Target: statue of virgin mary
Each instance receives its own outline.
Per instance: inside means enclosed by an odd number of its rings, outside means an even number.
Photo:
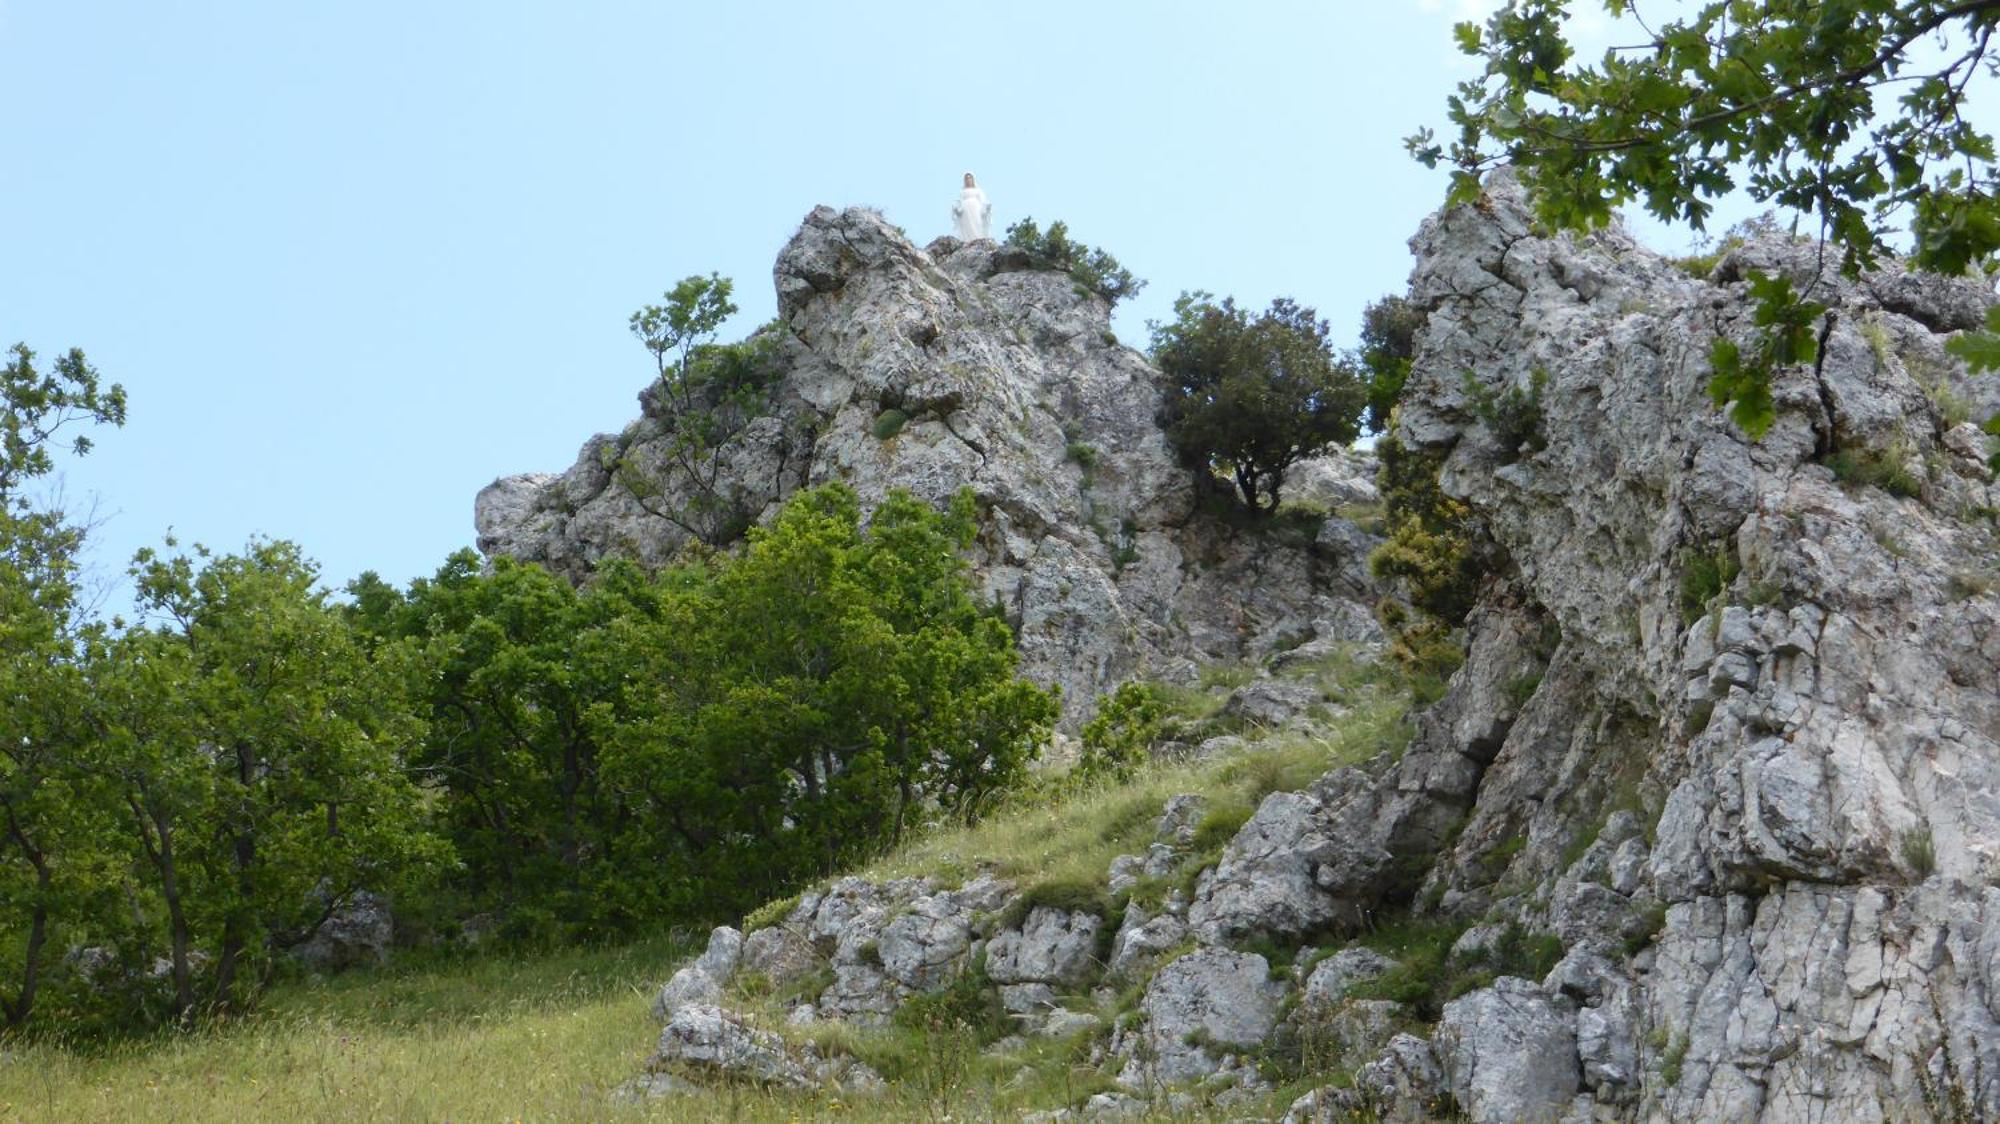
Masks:
[[[990,239],[990,220],[992,208],[983,191],[977,184],[972,173],[968,172],[964,176],[964,186],[960,196],[953,206],[954,235],[966,242]]]

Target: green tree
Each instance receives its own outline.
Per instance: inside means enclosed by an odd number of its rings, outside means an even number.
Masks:
[[[79,765],[93,739],[81,655],[102,631],[89,625],[80,610],[75,556],[84,534],[57,510],[39,508],[23,488],[55,467],[50,447],[63,429],[81,423],[122,425],[125,417],[125,394],[118,385],[105,386],[79,350],[71,350],[43,371],[26,345],[15,345],[0,376],[0,943],[0,963],[11,986],[0,986],[0,1023],[11,1029],[26,1025],[40,996],[52,938],[75,935],[116,889],[115,827],[104,792]],[[89,438],[78,435],[71,447],[79,455],[90,450]]]
[[[1368,305],[1364,311],[1357,361],[1367,378],[1367,396],[1364,426],[1369,433],[1382,433],[1389,428],[1393,411],[1410,371],[1415,352],[1415,337],[1426,321],[1428,315],[1405,297],[1390,295]]]
[[[1054,717],[1054,699],[1016,677],[1018,659],[1007,624],[975,603],[960,554],[977,522],[968,496],[943,513],[900,493],[885,499],[865,525],[852,491],[830,485],[798,494],[734,556],[716,555],[649,575],[626,563],[609,564],[579,590],[537,568],[499,560],[488,574],[468,552],[402,597],[373,580],[355,583],[352,613],[365,632],[422,642],[433,667],[430,740],[411,765],[446,794],[442,816],[465,864],[463,888],[476,906],[501,910],[516,934],[614,933],[661,921],[716,922],[896,839],[918,815],[975,813],[1019,779]]]
[[[279,953],[309,939],[332,913],[359,891],[403,889],[448,853],[424,828],[421,796],[405,775],[403,757],[425,731],[410,697],[417,670],[406,645],[384,645],[369,653],[316,585],[318,571],[288,542],[261,542],[236,555],[160,555],[143,550],[133,563],[141,607],[155,624],[132,630],[107,648],[96,686],[104,732],[96,770],[117,783],[164,909],[177,1015],[185,1019],[201,1004],[221,1011],[249,1005]],[[206,997],[196,996],[196,948],[207,956]]]
[[[629,328],[654,360],[656,378],[640,399],[647,418],[661,429],[660,440],[606,449],[607,468],[645,510],[674,524],[696,541],[718,547],[740,536],[752,516],[728,488],[722,451],[752,420],[769,411],[769,391],[777,375],[776,357],[779,334],[769,326],[742,343],[718,346],[713,339],[723,323],[736,312],[730,280],[713,274],[686,277],[663,295],[662,304],[645,306],[630,316]]]
[[[1151,324],[1153,359],[1167,380],[1163,413],[1167,431],[1185,463],[1198,470],[1229,472],[1252,510],[1275,511],[1286,471],[1298,460],[1355,439],[1367,389],[1354,365],[1335,356],[1327,324],[1311,310],[1282,297],[1255,317],[1228,298],[1217,304],[1210,293],[1184,293],[1175,303],[1175,321]]]
[[[384,639],[408,638],[422,646],[430,673],[426,711],[431,735],[408,761],[414,775],[447,796],[439,815],[463,865],[460,883],[473,908],[497,908],[518,935],[547,935],[560,918],[586,930],[617,926],[608,919],[626,915],[628,904],[594,875],[623,861],[613,838],[623,810],[614,805],[600,783],[601,728],[592,708],[614,705],[632,670],[600,638],[615,623],[636,627],[663,609],[653,587],[626,564],[613,563],[582,591],[538,567],[498,558],[486,573],[472,551],[454,554],[433,578],[414,582],[407,595],[395,595],[370,574],[353,585],[353,613],[362,630]]]
[[[743,555],[687,589],[686,626],[658,629],[625,650],[643,653],[629,722],[617,729],[607,773],[641,812],[632,819],[642,852],[676,854],[689,865],[685,885],[739,909],[895,841],[917,813],[972,814],[1019,781],[1056,715],[1053,696],[1017,678],[1018,657],[1006,622],[974,603],[960,553],[976,525],[971,500],[963,495],[942,514],[900,492],[885,499],[864,529],[857,497],[842,485],[827,485],[795,496],[769,527],[753,530]],[[729,870],[726,883],[697,873]]]
[[[1068,274],[1080,294],[1099,297],[1111,306],[1140,292],[1146,285],[1106,251],[1071,240],[1065,221],[1054,221],[1045,232],[1031,218],[1025,217],[1007,229],[1004,245],[1024,255],[1032,268],[1060,271]]]

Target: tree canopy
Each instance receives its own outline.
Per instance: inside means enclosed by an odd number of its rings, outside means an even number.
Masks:
[[[1233,477],[1245,503],[1255,510],[1275,511],[1286,472],[1298,460],[1355,439],[1368,390],[1360,372],[1334,352],[1328,324],[1311,309],[1284,298],[1274,300],[1267,311],[1254,315],[1227,297],[1218,303],[1209,292],[1184,293],[1175,303],[1175,321],[1152,324],[1152,356],[1167,381],[1163,422],[1183,461],[1202,471],[1223,471]]]

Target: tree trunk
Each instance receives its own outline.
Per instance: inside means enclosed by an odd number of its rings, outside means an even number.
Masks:
[[[6,1005],[6,1027],[10,1030],[17,1029],[25,1023],[31,1013],[38,988],[40,961],[47,936],[48,905],[47,900],[52,879],[45,855],[33,845],[19,824],[13,809],[9,807],[8,814],[10,833],[36,873],[36,895],[22,967],[20,989],[13,1002]]]

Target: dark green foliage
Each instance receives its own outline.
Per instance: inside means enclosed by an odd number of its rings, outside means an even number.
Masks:
[[[1160,737],[1168,712],[1158,690],[1143,682],[1133,681],[1121,685],[1116,692],[1101,703],[1098,714],[1080,730],[1081,752],[1074,774],[1081,781],[1129,777]]]
[[[1818,325],[1828,308],[1822,303],[1799,299],[1787,277],[1752,274],[1749,288],[1757,303],[1752,322],[1762,330],[1748,354],[1733,341],[1718,335],[1710,351],[1711,380],[1707,389],[1716,407],[1728,406],[1731,419],[1753,440],[1761,439],[1776,419],[1770,379],[1779,368],[1815,362],[1818,352]]]
[[[905,427],[909,419],[909,415],[900,409],[890,408],[879,414],[870,432],[879,440],[886,441],[898,435]]]
[[[996,987],[986,975],[982,958],[940,991],[909,997],[892,1015],[893,1025],[934,1035],[949,1033],[969,1034],[978,1046],[988,1045],[1005,1035],[1014,1025]]]
[[[1691,624],[1705,615],[1716,598],[1734,581],[1741,569],[1733,548],[1726,543],[1712,551],[1688,551],[1683,554],[1680,587],[1680,606],[1684,623]]]
[[[1359,942],[1398,961],[1396,967],[1374,979],[1357,984],[1349,993],[1352,997],[1386,999],[1410,1005],[1425,1023],[1439,1019],[1445,1002],[1489,984],[1501,975],[1540,980],[1560,961],[1565,951],[1559,938],[1549,934],[1536,934],[1510,922],[1489,946],[1454,955],[1451,949],[1468,927],[1462,922],[1402,921],[1364,935]]]
[[[1247,804],[1236,804],[1232,803],[1211,808],[1197,825],[1192,842],[1192,849],[1199,853],[1219,852],[1240,830],[1254,812],[1253,808]]]
[[[1381,433],[1389,428],[1391,417],[1409,375],[1415,351],[1415,336],[1428,319],[1428,314],[1402,296],[1387,296],[1364,309],[1358,360],[1367,377],[1365,428],[1368,433]]]
[[[1647,22],[1638,43],[1613,49],[1600,60],[1577,57],[1564,35],[1565,0],[1515,0],[1481,26],[1463,23],[1456,29],[1460,49],[1484,63],[1484,74],[1463,84],[1447,105],[1458,134],[1447,147],[1424,130],[1408,141],[1413,154],[1426,165],[1453,164],[1452,200],[1476,200],[1484,169],[1512,163],[1535,190],[1540,219],[1557,230],[1603,226],[1621,203],[1637,201],[1658,218],[1702,226],[1716,198],[1741,187],[1753,198],[1817,216],[1823,232],[1842,245],[1848,273],[1872,264],[1887,233],[1908,221],[1915,234],[1914,259],[1923,267],[1954,274],[2000,249],[2000,201],[1992,140],[1963,109],[1969,77],[1990,65],[1989,36],[2000,16],[1991,5],[1943,0],[1774,0],[1751,7],[1729,0],[1703,2],[1677,19]],[[1630,10],[1629,0],[1604,0],[1614,16]],[[1919,44],[1939,46],[1920,61],[1912,50]]]
[[[120,896],[118,817],[115,795],[93,777],[86,758],[95,740],[83,658],[102,638],[83,618],[76,558],[84,534],[58,510],[37,510],[21,488],[55,469],[50,447],[60,431],[77,424],[123,424],[125,393],[116,385],[105,387],[82,353],[72,349],[47,370],[37,368],[33,351],[16,344],[0,374],[0,734],[0,938],[0,1029],[20,1029],[63,983],[48,987],[52,957],[76,937],[79,917],[110,915]],[[70,444],[76,454],[88,453],[90,441],[80,434]]]
[[[143,550],[133,563],[140,607],[156,625],[127,632],[99,652],[90,671],[103,734],[91,762],[128,807],[149,897],[155,895],[178,1014],[245,1007],[268,976],[277,954],[308,939],[328,914],[359,891],[391,892],[419,888],[423,872],[448,858],[448,849],[427,830],[418,793],[403,770],[405,756],[426,734],[413,694],[421,673],[414,648],[401,644],[364,645],[318,586],[318,571],[289,543],[267,541],[236,555],[161,556]]]
[[[1446,681],[1465,659],[1459,628],[1475,602],[1484,579],[1493,564],[1482,547],[1478,525],[1466,506],[1444,495],[1437,481],[1443,458],[1441,453],[1409,451],[1391,434],[1376,442],[1387,538],[1369,557],[1370,570],[1377,578],[1398,583],[1408,604],[1391,599],[1378,604],[1378,614],[1392,638],[1390,653],[1407,674],[1415,702],[1424,706],[1442,696]]]
[[[1334,354],[1327,325],[1313,311],[1282,298],[1254,317],[1227,297],[1218,305],[1208,293],[1185,293],[1175,302],[1175,322],[1152,325],[1152,356],[1167,381],[1162,420],[1184,463],[1201,472],[1221,471],[1232,475],[1248,507],[1265,512],[1276,510],[1285,473],[1297,460],[1354,440],[1367,391],[1359,369]]]
[[[1408,450],[1392,436],[1377,442],[1376,451],[1381,464],[1378,479],[1384,502],[1384,517],[1389,529],[1388,539],[1370,558],[1370,568],[1378,578],[1402,580],[1412,605],[1451,626],[1460,625],[1476,600],[1479,582],[1486,568],[1475,547],[1477,525],[1468,507],[1444,494],[1437,479],[1443,460],[1442,453]]]
[[[447,794],[442,812],[463,855],[468,893],[508,916],[520,932],[626,932],[658,920],[717,922],[894,842],[917,814],[974,815],[1019,779],[1056,713],[1052,696],[1014,677],[1018,659],[1006,624],[974,603],[959,554],[975,524],[969,495],[942,513],[897,492],[881,503],[865,531],[855,494],[836,484],[798,494],[769,527],[754,529],[741,556],[647,576],[625,564],[608,565],[580,591],[535,568],[499,561],[488,575],[465,553],[364,626],[425,641],[439,667],[430,704],[435,733],[416,765]]]
[[[1019,929],[1035,908],[1046,908],[1069,913],[1087,913],[1110,919],[1116,908],[1100,879],[1081,879],[1052,878],[1031,884],[1009,903],[997,920],[997,929]]]
[[[1054,221],[1044,233],[1032,219],[1025,217],[1007,229],[1004,245],[1025,254],[1032,268],[1054,270],[1067,273],[1082,294],[1097,296],[1113,306],[1123,299],[1136,295],[1146,285],[1105,251],[1070,240],[1065,222]]]
[[[1666,925],[1667,907],[1664,903],[1654,903],[1641,912],[1624,942],[1624,950],[1627,956],[1635,956],[1649,946]]]
[[[1547,372],[1537,367],[1532,371],[1528,388],[1524,390],[1512,385],[1497,393],[1485,387],[1469,371],[1464,373],[1463,386],[1473,413],[1487,426],[1502,449],[1501,463],[1509,465],[1520,458],[1547,449],[1547,439],[1543,426],[1541,400],[1547,381]]]

